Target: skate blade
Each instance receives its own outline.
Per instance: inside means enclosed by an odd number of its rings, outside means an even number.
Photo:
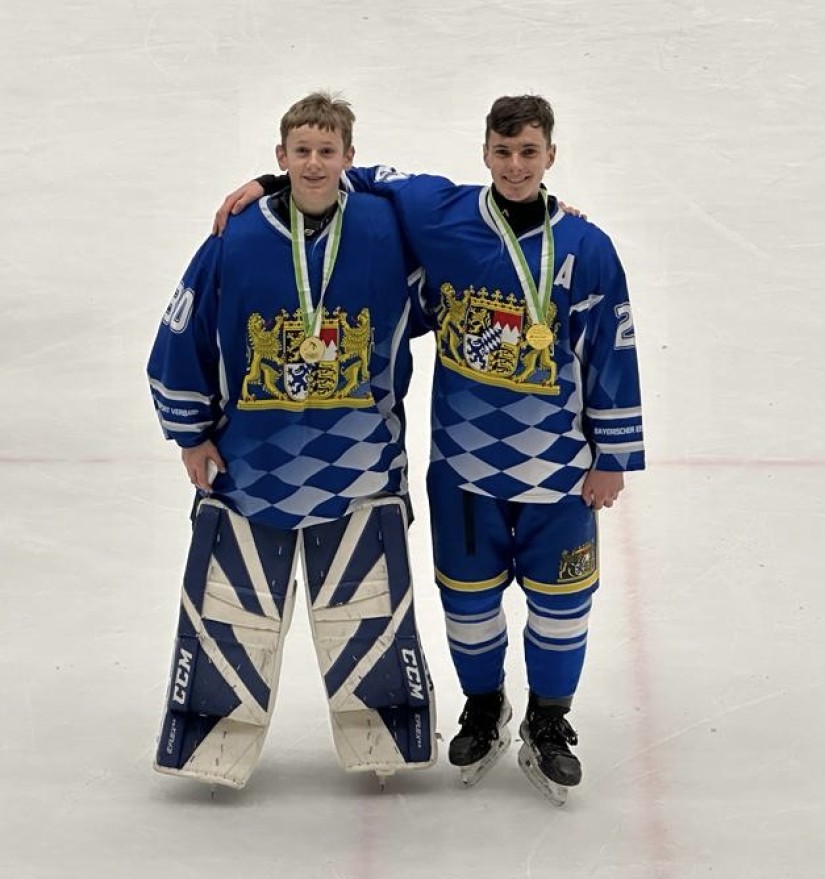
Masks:
[[[391,771],[376,771],[375,775],[382,793],[385,790],[388,779],[395,775],[395,771],[389,770]]]
[[[495,740],[490,750],[482,759],[471,765],[459,768],[459,776],[462,783],[465,787],[473,786],[485,776],[505,753],[511,742],[511,735],[507,727],[502,727],[499,732],[499,738]]]
[[[518,757],[519,766],[529,781],[543,796],[556,806],[562,806],[567,802],[568,788],[553,781],[543,774],[538,767],[534,753],[528,744],[524,743],[519,750]]]

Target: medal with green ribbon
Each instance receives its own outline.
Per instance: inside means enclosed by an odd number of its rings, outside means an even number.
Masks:
[[[290,218],[292,257],[305,337],[299,346],[299,352],[305,363],[317,363],[322,359],[325,352],[325,346],[320,336],[323,314],[323,301],[336,261],[340,243],[345,205],[345,196],[339,192],[337,209],[331,223],[324,256],[320,294],[317,305],[313,304],[306,254],[304,216],[297,207],[294,198],[290,197]]]
[[[549,217],[546,207],[547,197],[545,190],[541,190],[541,196],[545,203],[545,210],[542,234],[539,281],[537,286],[519,241],[495,200],[490,189],[487,195],[487,205],[493,219],[504,241],[524,293],[531,324],[527,329],[525,336],[528,343],[534,350],[544,350],[555,340],[553,330],[547,325],[545,317],[550,306],[554,268],[554,239]]]

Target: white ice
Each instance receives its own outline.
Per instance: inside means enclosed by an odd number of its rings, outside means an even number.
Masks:
[[[825,11],[811,0],[616,0],[456,0],[273,2],[262,0],[0,0],[0,211],[0,523],[0,876],[21,879],[159,876],[336,879],[699,879],[821,879],[825,874],[823,573],[825,470],[823,254],[825,250]],[[486,180],[481,154],[484,115],[499,94],[540,92],[556,106],[558,157],[548,185],[612,234],[630,276],[643,372],[650,470],[632,476],[618,506],[601,517],[603,582],[593,612],[588,661],[574,712],[586,777],[562,810],[543,802],[517,769],[514,749],[478,788],[461,790],[443,752],[434,770],[391,781],[383,794],[371,778],[346,775],[337,766],[303,604],[289,634],[277,710],[260,766],[246,791],[217,790],[151,772],[187,542],[190,489],[174,448],[161,439],[142,372],[159,316],[225,192],[272,167],[278,120],[289,103],[318,86],[341,90],[355,105],[357,161],[436,171],[465,182]],[[440,732],[450,739],[462,702],[447,653],[429,557],[424,481],[430,345],[423,341],[410,402],[414,497],[418,518],[412,533],[419,619],[437,688]],[[524,600],[514,587],[506,600],[510,622],[509,689],[519,717],[526,698],[520,639]]]

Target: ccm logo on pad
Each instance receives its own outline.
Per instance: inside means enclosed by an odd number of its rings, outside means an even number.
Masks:
[[[175,674],[172,684],[172,697],[173,701],[181,705],[185,705],[188,686],[191,680],[193,654],[185,649],[181,647],[179,651]]]
[[[422,676],[419,668],[417,655],[414,651],[408,648],[401,649],[401,655],[411,695],[423,701],[425,697],[424,696]]]

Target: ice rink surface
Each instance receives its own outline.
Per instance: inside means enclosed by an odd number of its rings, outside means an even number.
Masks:
[[[350,2],[2,0],[0,151],[0,412],[0,694],[0,876],[12,879],[287,877],[306,879],[698,879],[821,879],[825,874],[824,678],[825,415],[822,407],[825,249],[825,11],[812,1],[660,0]],[[562,810],[544,802],[521,776],[513,749],[478,788],[461,790],[445,755],[462,702],[448,657],[429,555],[424,494],[431,344],[418,342],[410,435],[416,520],[412,532],[419,621],[437,689],[442,752],[434,770],[392,780],[382,794],[371,777],[344,775],[334,758],[324,698],[301,602],[287,643],[278,706],[260,766],[247,789],[237,792],[156,775],[150,769],[165,688],[187,538],[190,489],[175,449],[161,439],[142,371],[159,317],[225,192],[272,167],[278,119],[289,104],[317,86],[343,91],[355,106],[357,162],[440,172],[462,182],[485,182],[481,153],[484,115],[497,95],[538,91],[556,107],[558,158],[547,185],[611,233],[628,271],[640,343],[650,469],[632,476],[618,506],[602,516],[602,585],[592,614],[588,661],[573,714],[586,778]],[[511,642],[507,682],[518,719],[527,700],[521,650],[523,599],[514,587],[507,598]]]

